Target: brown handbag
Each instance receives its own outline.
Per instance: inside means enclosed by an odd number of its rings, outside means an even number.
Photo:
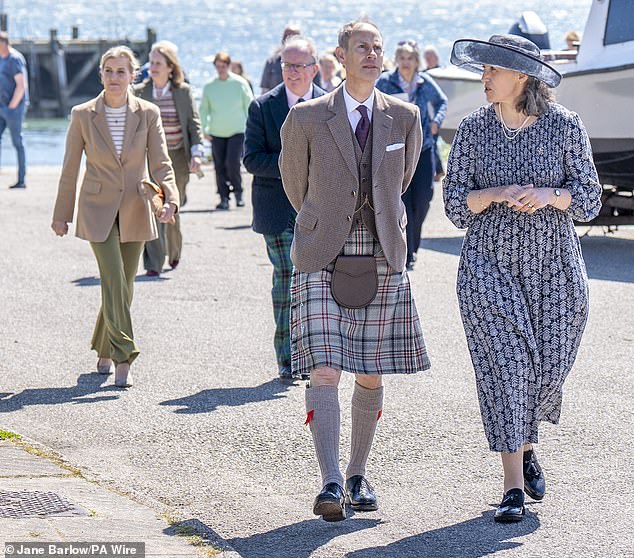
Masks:
[[[142,181],[143,193],[150,203],[151,209],[155,216],[158,218],[163,208],[165,197],[162,189],[156,184],[147,179]],[[173,216],[168,223],[171,224],[175,224],[175,220]]]
[[[340,306],[354,309],[363,308],[373,301],[378,291],[378,277],[376,260],[374,256],[337,256],[331,280],[331,291],[334,299]]]

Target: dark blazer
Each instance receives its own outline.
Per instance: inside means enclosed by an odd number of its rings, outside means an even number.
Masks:
[[[351,231],[359,187],[359,171],[354,146],[354,136],[349,122],[342,85],[334,91],[320,98],[296,105],[292,108],[281,130],[282,148],[280,155],[280,167],[284,188],[294,208],[298,211],[291,250],[291,258],[296,268],[308,274],[323,269],[338,255]],[[405,103],[375,89],[374,109],[372,115],[372,181],[376,228],[381,246],[390,267],[401,273],[406,262],[406,231],[407,217],[401,197],[411,182],[421,152],[422,132],[419,108],[412,103]]]
[[[253,230],[262,234],[279,234],[286,229],[295,212],[283,189],[278,162],[281,146],[280,131],[289,111],[285,87],[283,83],[253,101],[250,106],[246,125],[243,163],[247,170],[254,175],[252,186]],[[325,91],[314,85],[313,90],[313,99],[324,95]]]
[[[193,99],[191,88],[186,82],[177,87],[171,87],[172,95],[183,134],[184,146],[188,162],[191,158],[191,146],[197,144],[202,144],[202,136],[200,118],[196,104]],[[151,79],[134,86],[134,91],[137,96],[147,101],[154,102],[153,95],[153,85]]]

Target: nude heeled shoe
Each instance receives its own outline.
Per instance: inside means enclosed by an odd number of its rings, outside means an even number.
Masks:
[[[114,364],[112,360],[108,358],[104,357],[99,357],[97,364],[97,372],[100,374],[108,375],[112,373]],[[107,365],[105,362],[103,361],[107,361]]]
[[[115,379],[114,386],[122,388],[127,388],[132,386],[132,381],[130,375],[130,366],[128,362],[117,363],[115,370]]]

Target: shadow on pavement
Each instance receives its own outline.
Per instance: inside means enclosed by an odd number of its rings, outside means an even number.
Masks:
[[[90,276],[76,279],[71,281],[74,285],[79,287],[98,286],[100,285],[100,278],[95,276]],[[157,282],[168,281],[171,279],[163,276],[155,277],[148,277],[143,274],[135,276],[135,282]],[[165,270],[163,273],[167,272],[172,270]]]
[[[502,551],[520,548],[523,543],[510,540],[535,532],[541,526],[537,515],[528,511],[523,521],[513,524],[498,524],[493,521],[493,511],[486,511],[479,517],[453,525],[405,538],[385,546],[364,549],[348,553],[345,558],[405,558],[409,557],[442,558],[480,558]]]
[[[119,395],[101,395],[90,397],[85,397],[99,391],[106,386],[101,385],[107,380],[108,376],[95,373],[84,373],[78,377],[76,386],[70,387],[27,389],[19,393],[14,394],[4,398],[0,399],[0,413],[16,411],[28,406],[39,405],[48,405],[69,403],[80,404],[99,402],[118,399]]]
[[[378,519],[349,519],[345,521],[334,523],[328,523],[318,518],[314,518],[278,528],[267,532],[255,534],[248,537],[230,539],[226,541],[244,558],[309,558],[311,554],[334,538],[367,529],[372,529],[382,522]],[[372,533],[368,531],[368,537],[371,541]]]
[[[194,414],[211,412],[222,406],[239,406],[249,403],[266,401],[279,398],[293,386],[276,378],[256,387],[220,388],[204,390],[196,394],[177,399],[163,401],[159,405],[180,407],[173,412],[180,414]]]
[[[234,230],[251,230],[252,228],[251,224],[246,224],[248,225],[239,225],[231,226],[219,227],[215,227],[219,230],[229,230],[227,231]]]
[[[217,211],[213,209],[179,209],[179,214],[183,214],[190,213],[194,214],[207,213],[213,213]]]

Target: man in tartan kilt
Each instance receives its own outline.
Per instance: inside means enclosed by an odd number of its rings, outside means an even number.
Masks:
[[[332,93],[293,107],[283,125],[280,167],[284,189],[297,214],[291,251],[294,267],[291,283],[291,365],[294,374],[311,374],[306,396],[307,417],[322,477],[322,489],[314,500],[313,512],[327,521],[344,520],[346,499],[355,511],[378,510],[376,492],[367,480],[365,468],[383,405],[382,374],[421,372],[430,366],[419,320],[405,268],[407,218],[401,197],[414,174],[423,139],[418,107],[381,93],[373,87],[382,69],[383,41],[377,26],[364,20],[346,24],[340,31],[336,53],[346,70],[346,81]],[[374,300],[361,307],[335,301],[330,285],[335,262],[340,256],[364,256],[376,266],[378,280]],[[355,374],[352,408],[351,456],[343,478],[339,462],[340,413],[338,387],[342,370]]]
[[[247,170],[254,175],[252,186],[253,229],[264,236],[268,255],[273,267],[272,301],[276,326],[274,341],[279,377],[286,381],[292,381],[289,326],[290,286],[292,267],[290,252],[296,213],[289,202],[283,189],[278,163],[281,148],[280,129],[291,107],[298,102],[323,95],[324,91],[312,83],[312,79],[317,73],[317,53],[313,41],[293,35],[285,42],[282,50],[283,82],[251,103],[246,124],[244,157],[243,161]]]

